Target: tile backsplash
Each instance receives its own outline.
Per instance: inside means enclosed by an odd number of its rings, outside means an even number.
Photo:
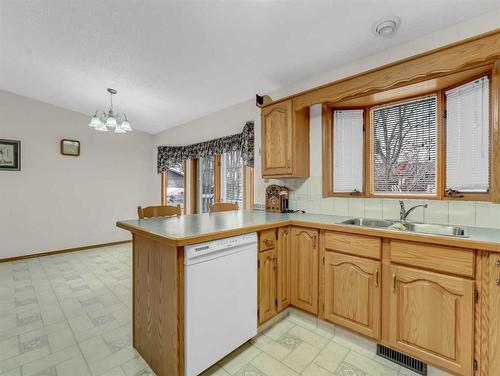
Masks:
[[[399,219],[399,199],[359,198],[322,198],[321,190],[322,186],[321,177],[312,177],[301,182],[296,182],[296,186],[290,188],[290,209],[304,209],[307,213],[330,214],[383,219]],[[428,204],[428,208],[418,208],[411,213],[408,218],[410,221],[483,227],[500,228],[500,205],[485,202],[434,200],[404,200],[408,207],[420,204]]]

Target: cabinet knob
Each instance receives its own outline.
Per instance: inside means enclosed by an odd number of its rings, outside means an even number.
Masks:
[[[393,285],[392,287],[394,293],[396,290],[396,284],[397,276],[395,272],[393,275]]]
[[[315,234],[313,237],[313,248],[316,248],[317,246],[317,237]]]
[[[378,289],[379,285],[379,272],[377,268],[374,274],[375,274],[374,280],[375,278],[375,287],[377,287]]]

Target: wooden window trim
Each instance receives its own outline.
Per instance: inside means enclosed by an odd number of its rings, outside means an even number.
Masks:
[[[243,177],[243,209],[252,209],[254,202],[254,167],[249,167],[243,162],[243,173],[242,171]]]
[[[492,65],[488,65],[489,69],[462,79],[444,88],[436,89],[416,95],[409,95],[404,98],[378,102],[367,107],[356,106],[350,107],[336,106],[332,103],[322,103],[322,197],[380,198],[395,199],[437,200],[464,201],[485,201],[500,202],[500,129],[499,120],[500,82],[500,59]],[[388,104],[395,104],[426,96],[437,95],[437,101],[436,114],[437,118],[436,163],[436,194],[373,194],[373,169],[372,146],[373,135],[372,112],[374,108]],[[490,110],[489,123],[490,130],[489,193],[461,193],[461,197],[450,197],[446,195],[446,126],[444,116],[446,106],[445,91],[487,75],[490,79]],[[333,191],[333,110],[363,109],[365,116],[364,139],[364,172],[363,193],[359,195],[353,195],[349,193],[337,193]]]
[[[162,206],[166,206],[167,204],[166,200],[167,186],[168,181],[167,172],[162,172],[161,174],[160,172],[161,182],[161,204]],[[183,180],[184,191],[183,195],[184,197],[183,204],[183,209],[184,213],[187,213],[187,193],[186,195],[187,187],[186,185],[187,181],[187,176],[186,178],[187,170],[187,161],[183,161],[183,166],[184,173]]]
[[[214,200],[213,198],[214,203],[220,203],[221,201],[221,156],[219,155],[214,155],[213,157],[214,173]]]
[[[431,91],[431,92],[414,96],[410,96],[406,98],[395,101],[384,102],[370,107],[367,111],[368,120],[367,125],[369,129],[367,132],[368,146],[368,171],[365,172],[368,178],[369,191],[368,196],[372,198],[387,198],[410,199],[420,199],[431,200],[440,199],[440,188],[442,179],[439,174],[442,165],[441,158],[441,150],[444,140],[440,131],[440,123],[442,126],[442,120],[440,114],[443,114],[440,110],[441,96],[439,92]],[[374,167],[373,148],[374,129],[373,124],[373,111],[380,107],[388,105],[395,105],[413,101],[430,96],[436,96],[436,142],[435,181],[435,193],[403,193],[399,194],[389,193],[374,193],[374,176],[373,171]]]
[[[367,150],[367,126],[366,118],[367,108],[363,107],[336,107],[329,104],[325,104],[322,109],[323,133],[323,141],[322,145],[323,149],[323,176],[328,176],[328,180],[323,178],[323,197],[367,197],[367,188],[366,171],[368,170],[366,162]],[[333,151],[334,139],[333,141],[334,128],[333,115],[334,111],[340,111],[343,110],[363,110],[363,132],[363,177],[362,190],[359,194],[352,192],[335,192],[333,184],[334,168],[334,158]]]
[[[196,195],[197,191],[197,171],[198,159],[190,159],[188,163],[189,163],[189,169],[190,173],[189,180],[190,184],[189,185],[189,214],[193,214],[197,213],[197,199]],[[186,213],[187,215],[187,210]]]
[[[492,98],[493,90],[492,83],[493,71],[488,72],[476,75],[456,83],[441,90],[442,100],[442,115],[441,117],[443,121],[443,167],[442,174],[442,197],[454,201],[492,201],[492,181],[493,159],[493,151],[495,146],[493,138],[494,133],[493,116],[492,116],[494,107]],[[460,192],[460,197],[448,196],[446,192],[446,128],[446,123],[445,116],[446,104],[445,91],[455,88],[485,76],[487,76],[489,81],[489,161],[489,176],[488,181],[489,191],[482,193],[474,193]]]

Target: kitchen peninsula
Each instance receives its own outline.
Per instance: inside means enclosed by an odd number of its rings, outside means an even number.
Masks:
[[[133,345],[158,376],[184,375],[184,307],[185,295],[193,292],[184,290],[184,249],[190,245],[256,232],[258,236],[259,269],[258,314],[255,318],[260,325],[291,305],[322,319],[351,330],[376,342],[453,373],[461,375],[472,375],[477,367],[483,375],[500,375],[500,358],[487,355],[500,353],[500,324],[491,318],[500,316],[500,232],[494,229],[466,228],[467,237],[442,236],[341,224],[352,217],[305,214],[278,214],[246,210],[240,211],[152,219],[119,221],[116,225],[133,233]],[[343,285],[342,280],[349,280],[350,286]]]

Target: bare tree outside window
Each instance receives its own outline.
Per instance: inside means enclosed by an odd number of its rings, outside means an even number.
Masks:
[[[431,194],[436,192],[436,140],[437,136],[436,125],[436,96],[416,99],[412,101],[379,107],[373,110],[373,141],[374,193],[400,193]]]

